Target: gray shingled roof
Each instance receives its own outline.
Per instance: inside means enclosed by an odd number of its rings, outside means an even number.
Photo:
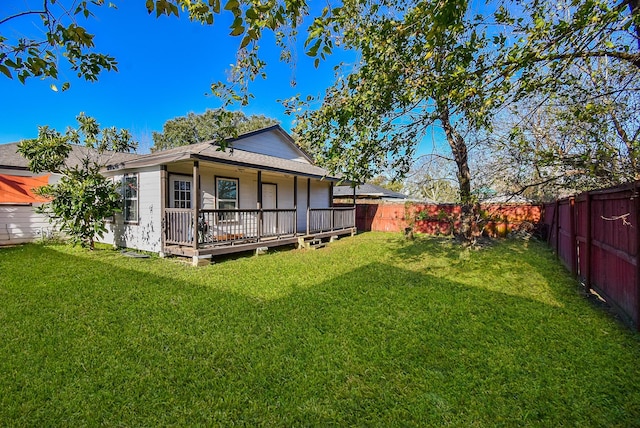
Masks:
[[[325,178],[329,180],[337,181],[341,177],[330,175],[327,170],[314,165],[303,162],[291,160],[235,149],[228,148],[223,151],[219,150],[219,146],[212,142],[206,142],[179,147],[141,156],[136,159],[123,162],[118,165],[107,166],[108,169],[130,169],[165,164],[187,160],[199,160],[245,167],[299,175],[317,178]]]
[[[356,197],[382,198],[399,199],[407,199],[407,196],[401,193],[389,190],[379,186],[367,183],[356,186]],[[350,186],[344,186],[335,186],[333,193],[334,197],[353,197],[353,188]]]
[[[0,144],[0,168],[5,167],[9,169],[28,170],[28,161],[17,152],[17,147],[18,143],[9,143],[7,144]],[[130,153],[104,152],[101,157],[101,161],[107,164],[113,164],[122,162],[139,157],[141,155]],[[80,164],[90,149],[84,146],[72,145],[72,150],[67,161],[67,165],[72,167]],[[94,150],[94,155],[98,155]]]

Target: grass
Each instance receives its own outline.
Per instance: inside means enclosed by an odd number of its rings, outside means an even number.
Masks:
[[[174,260],[125,258],[117,252],[104,248],[92,253],[62,245],[30,245],[0,249],[0,426],[400,426],[640,426],[640,337],[585,299],[576,285],[544,245],[537,242],[503,241],[481,251],[463,251],[446,241],[422,238],[410,243],[393,234],[368,233],[336,242],[319,251],[276,251],[265,256],[230,259],[204,268],[189,267]]]

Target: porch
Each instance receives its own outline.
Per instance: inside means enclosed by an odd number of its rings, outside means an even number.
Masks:
[[[352,235],[356,233],[355,220],[355,207],[332,207],[328,208],[306,208],[306,230],[298,231],[298,209],[201,209],[165,208],[163,213],[164,254],[192,257],[211,255],[219,255],[252,250],[262,247],[272,247],[299,243],[301,239],[319,239],[333,236]]]

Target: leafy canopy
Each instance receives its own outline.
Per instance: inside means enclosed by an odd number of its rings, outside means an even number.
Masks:
[[[114,152],[128,152],[137,148],[128,131],[111,128],[101,129],[96,120],[81,113],[77,118],[79,125],[77,129],[70,128],[63,134],[46,126],[40,127],[37,139],[22,141],[18,146],[18,152],[29,161],[29,169],[36,173],[47,171],[54,172],[62,175],[58,182],[37,189],[37,193],[53,200],[39,207],[40,212],[47,214],[74,243],[93,249],[96,237],[102,237],[106,230],[105,219],[120,211],[121,201],[120,186],[104,176],[99,172]],[[71,145],[83,145],[82,149],[74,152],[83,154],[78,165],[70,161],[69,157],[75,147]]]
[[[262,115],[253,115],[247,116],[241,112],[231,112],[223,109],[209,110],[202,114],[190,113],[186,116],[178,117],[167,121],[163,126],[163,131],[152,133],[154,144],[152,151],[164,150],[185,145],[208,141],[221,141],[228,138],[233,138],[239,135],[278,124],[278,121]]]

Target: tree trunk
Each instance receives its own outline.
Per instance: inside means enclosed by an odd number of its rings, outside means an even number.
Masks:
[[[438,113],[448,142],[450,146],[457,168],[457,176],[459,187],[461,206],[460,228],[454,234],[466,244],[472,244],[474,239],[473,230],[473,223],[475,212],[475,208],[472,200],[471,189],[471,176],[468,161],[468,149],[465,140],[457,131],[451,123],[449,107],[446,100],[439,100],[437,104]]]

